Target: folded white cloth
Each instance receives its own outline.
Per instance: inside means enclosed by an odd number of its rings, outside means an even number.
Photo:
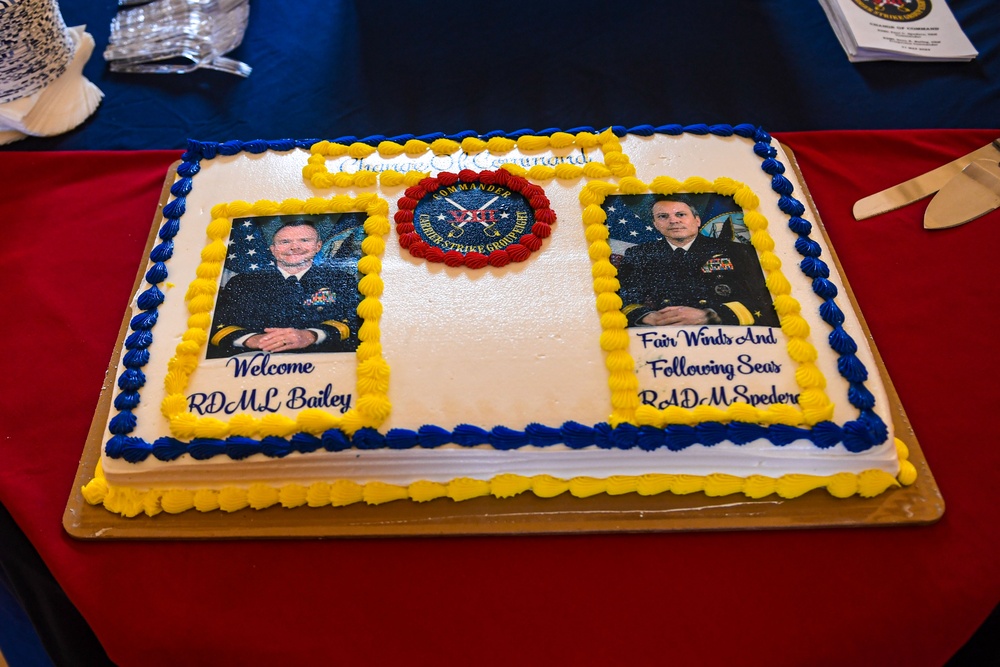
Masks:
[[[67,32],[65,23],[56,0],[0,0],[0,45],[2,52],[0,59],[0,103],[5,103],[25,97],[39,91],[63,73],[74,53],[75,46]]]
[[[64,29],[65,36],[56,34],[52,39],[57,41],[64,38],[68,49],[59,50],[70,56],[68,62],[57,69],[60,73],[34,92],[0,105],[0,144],[6,144],[29,136],[51,136],[65,132],[79,125],[94,112],[104,95],[95,85],[82,75],[82,70],[92,53],[95,45],[93,37],[85,30],[86,26]],[[7,73],[7,87],[16,89],[20,82],[13,79],[18,75],[13,70]],[[24,74],[31,77],[38,78],[33,74]]]
[[[20,133],[21,137],[14,136],[6,142],[0,134],[0,143],[9,143],[26,135],[39,136],[50,136],[63,133],[79,125],[95,111],[103,96],[102,92],[82,74],[83,67],[91,55],[95,45],[93,37],[85,31],[85,26],[78,26],[67,30],[76,45],[76,52],[63,74],[36,94],[0,106],[0,130],[6,130],[5,134]]]

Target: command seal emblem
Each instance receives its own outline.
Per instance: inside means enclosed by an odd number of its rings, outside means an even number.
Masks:
[[[882,19],[895,22],[910,22],[920,20],[931,12],[931,0],[853,0],[856,5],[868,13]]]
[[[453,266],[465,266],[478,269],[488,265],[500,267],[512,262],[523,261],[542,247],[542,241],[550,235],[556,217],[542,188],[501,168],[495,171],[475,172],[467,169],[458,173],[442,172],[435,177],[428,177],[406,190],[398,205],[395,221],[399,242],[412,256]]]

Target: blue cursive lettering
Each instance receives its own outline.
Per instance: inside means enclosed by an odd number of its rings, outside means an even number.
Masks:
[[[654,332],[640,332],[639,335],[644,349],[651,347],[656,348],[675,347],[679,344],[675,338],[666,333]]]
[[[781,366],[778,362],[771,361],[760,363],[753,362],[751,355],[746,354],[742,354],[738,356],[739,363],[736,370],[743,375],[747,375],[767,373],[781,373]]]
[[[338,408],[341,414],[345,413],[351,408],[352,394],[334,394],[332,384],[328,384],[314,395],[308,397],[305,387],[294,387],[289,390],[286,405],[289,409],[296,410],[306,408]]]
[[[229,400],[225,392],[217,391],[206,393],[194,393],[188,397],[189,409],[201,415],[221,413],[230,414],[243,411],[264,412],[276,412],[281,406],[280,401],[276,401],[279,389],[271,387],[264,391],[262,396],[258,395],[258,389],[243,389],[236,400]]]
[[[704,364],[689,365],[685,356],[678,356],[670,359],[658,359],[646,362],[652,369],[653,377],[687,377],[701,375],[722,375],[728,380],[732,380],[736,374],[733,364],[716,363],[712,360]]]
[[[738,385],[733,389],[738,398],[755,407],[759,405],[790,404],[797,404],[799,395],[790,393],[783,392],[779,393],[773,384],[769,393],[751,393],[745,385]]]
[[[778,392],[776,387],[772,384],[770,392],[760,393],[751,392],[746,385],[734,385],[730,394],[724,386],[713,387],[709,395],[703,397],[695,390],[690,388],[682,389],[674,389],[665,394],[661,394],[654,390],[643,390],[638,393],[642,404],[651,405],[659,409],[664,409],[671,406],[686,408],[693,408],[699,405],[721,406],[725,407],[737,402],[743,402],[755,407],[764,405],[785,404],[797,404],[800,395],[786,392]]]
[[[689,388],[683,389],[673,389],[663,397],[657,392],[653,390],[643,390],[639,392],[639,397],[642,403],[653,406],[659,409],[664,409],[670,406],[675,406],[685,408],[693,408],[702,403],[699,394],[696,390]]]
[[[314,365],[310,362],[293,362],[271,363],[269,353],[258,353],[250,358],[232,357],[226,362],[226,366],[233,365],[235,378],[250,376],[265,376],[295,374],[301,373],[306,374],[314,372]]]
[[[713,336],[708,333],[709,326],[702,326],[696,331],[689,331],[681,328],[680,332],[684,337],[688,346],[695,347],[702,345],[708,346],[713,345],[732,345],[733,339],[729,336],[719,327]]]
[[[778,343],[773,328],[768,328],[766,334],[759,329],[755,331],[753,328],[748,327],[745,335],[740,336],[735,339],[735,343],[739,345],[751,343],[760,344],[769,344],[773,345]]]

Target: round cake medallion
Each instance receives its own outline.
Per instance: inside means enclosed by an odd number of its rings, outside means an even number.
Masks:
[[[495,171],[478,172],[463,170],[457,174],[446,172],[422,180],[418,185],[408,188],[399,202],[395,220],[400,243],[412,256],[453,266],[480,268],[523,261],[540,248],[543,239],[549,236],[555,215],[542,188],[501,168]]]

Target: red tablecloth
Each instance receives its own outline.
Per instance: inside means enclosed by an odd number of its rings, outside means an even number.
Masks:
[[[944,519],[930,527],[740,533],[477,538],[166,543],[74,541],[61,529],[61,517],[164,177],[177,152],[7,153],[1,156],[0,306],[6,382],[1,387],[0,498],[95,630],[113,660],[123,666],[194,664],[298,664],[325,658],[337,664],[504,662],[728,664],[781,666],[867,664],[940,665],[967,639],[1000,598],[997,472],[1000,468],[1000,441],[994,421],[1000,365],[995,342],[1000,318],[996,270],[1000,211],[952,231],[925,232],[920,225],[925,202],[862,223],[852,220],[853,201],[954,158],[1000,135],[995,131],[790,133],[776,136],[792,147],[947,503]]]

